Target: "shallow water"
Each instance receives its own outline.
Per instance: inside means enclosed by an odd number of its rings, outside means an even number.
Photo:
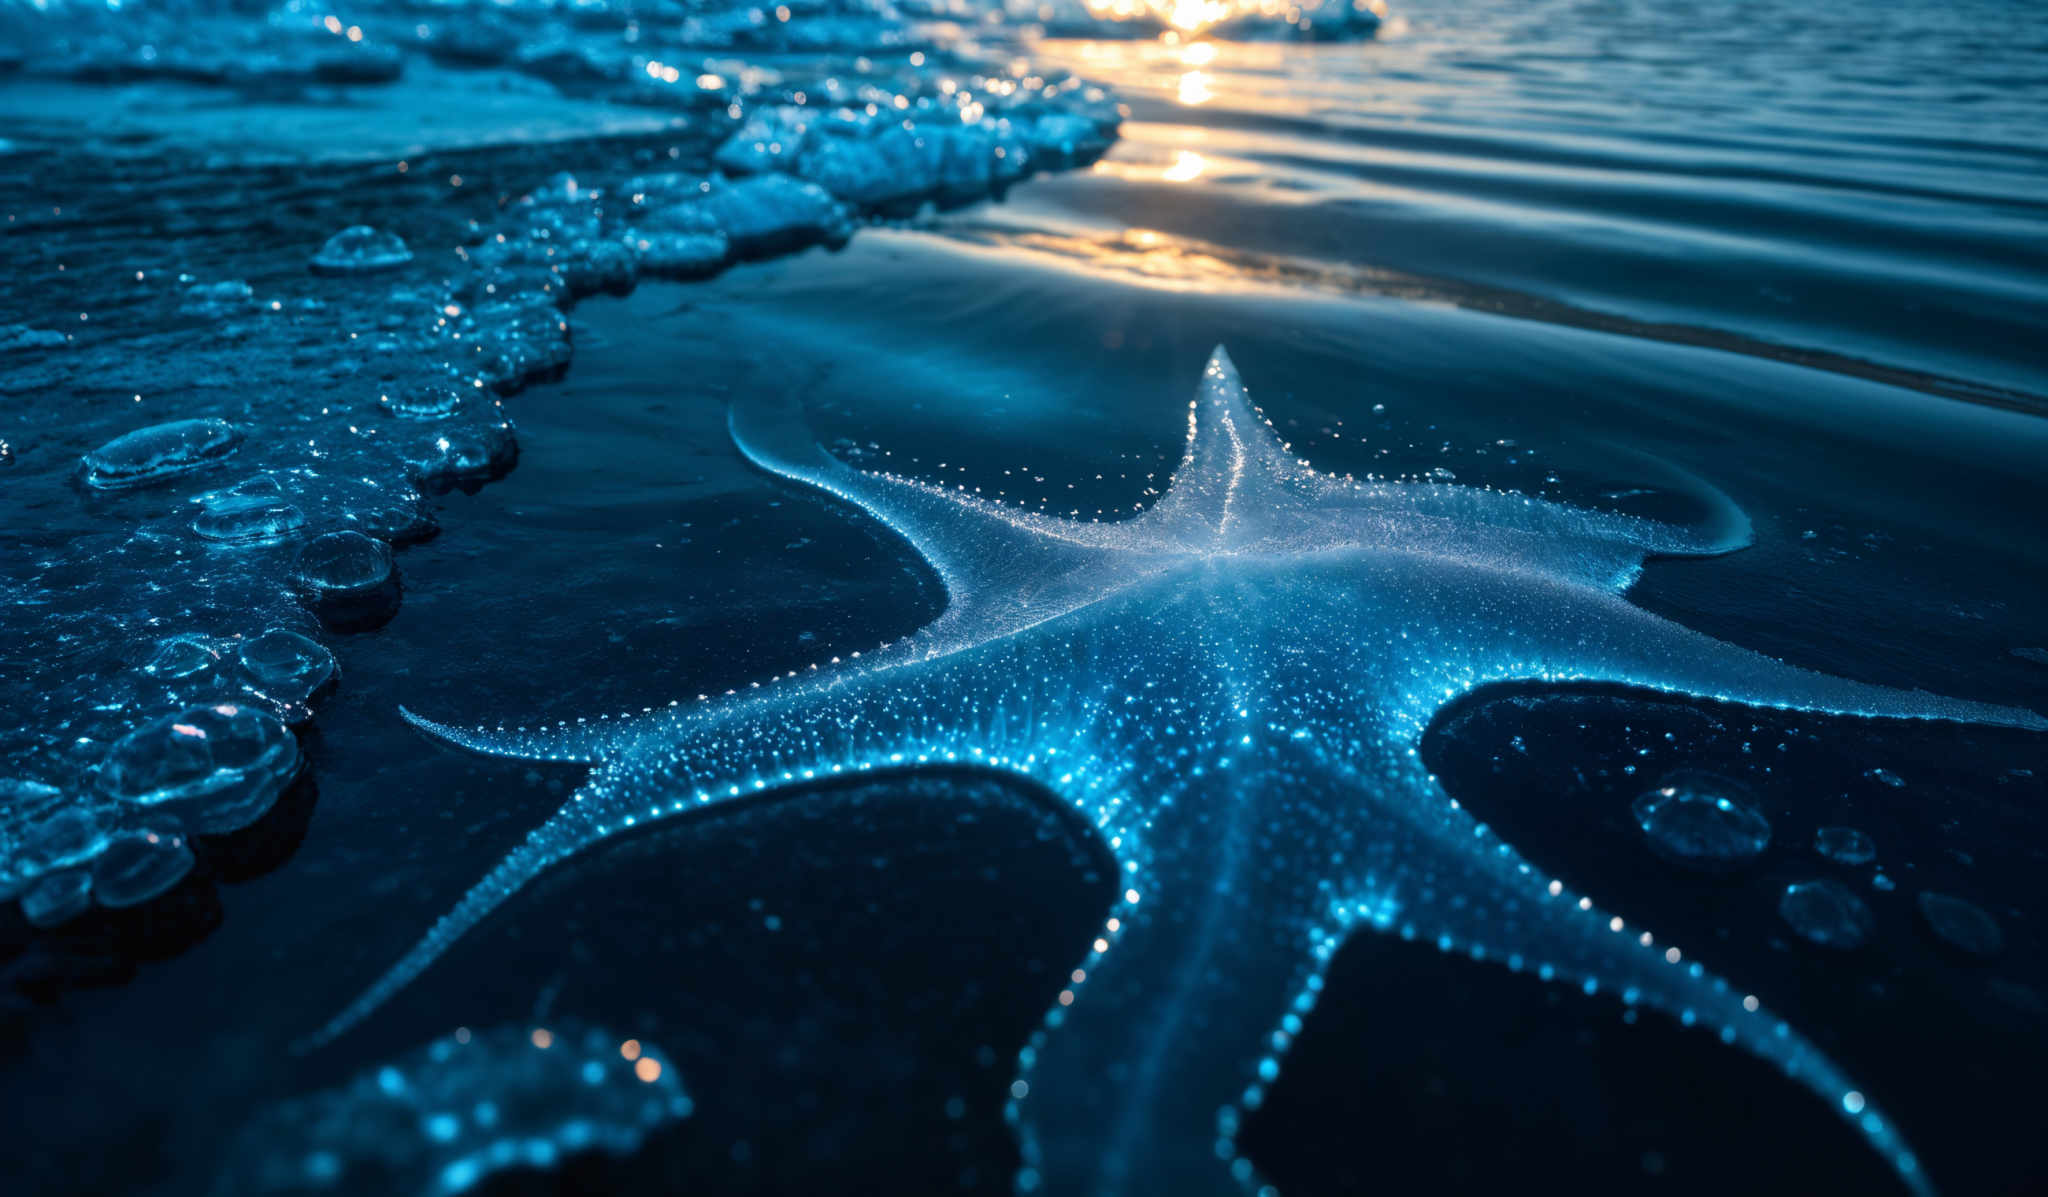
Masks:
[[[1039,40],[1017,23],[822,37],[820,48],[701,46],[677,61],[729,73],[746,53],[796,79],[873,54],[904,92],[978,55],[1104,84],[1128,111],[1101,162],[1024,181],[998,203],[883,215],[846,244],[585,298],[568,312],[574,364],[490,405],[517,420],[517,467],[429,493],[440,536],[400,548],[398,612],[369,631],[325,626],[280,580],[296,547],[191,548],[189,499],[237,472],[109,496],[73,480],[80,456],[141,424],[217,414],[251,430],[236,463],[384,469],[381,445],[334,432],[401,425],[375,411],[368,334],[393,283],[315,280],[305,265],[329,234],[359,222],[399,230],[419,261],[398,283],[430,297],[458,245],[560,169],[605,188],[661,165],[694,170],[728,131],[695,103],[648,102],[576,75],[408,58],[401,82],[313,94],[216,82],[81,79],[33,60],[0,88],[19,129],[0,160],[16,266],[0,323],[23,327],[0,359],[0,579],[17,602],[6,655],[7,771],[87,785],[110,737],[159,715],[162,691],[124,679],[160,636],[301,628],[332,649],[343,681],[296,730],[309,769],[255,825],[202,843],[195,872],[156,901],[36,931],[8,907],[4,1133],[30,1192],[264,1190],[277,1102],[341,1088],[461,1027],[587,1023],[660,1050],[696,1108],[637,1147],[492,1174],[504,1191],[808,1191],[879,1186],[1007,1192],[1019,1158],[1003,1113],[1017,1054],[1115,898],[1104,848],[1028,788],[953,774],[830,790],[668,824],[575,858],[517,897],[347,1040],[293,1054],[574,789],[580,769],[463,757],[413,734],[395,713],[519,724],[663,705],[913,632],[945,608],[945,588],[893,533],[746,466],[726,436],[726,404],[765,394],[799,399],[821,441],[849,460],[1084,519],[1141,507],[1178,457],[1190,392],[1220,342],[1292,448],[1323,470],[1488,486],[1685,523],[1701,517],[1705,480],[1749,515],[1755,544],[1723,558],[1650,562],[1630,600],[1714,637],[1837,676],[2040,710],[2048,687],[2040,465],[2048,456],[2045,37],[2020,4],[1816,12],[1786,4],[1450,3],[1391,10],[1377,40],[1326,45],[1147,37]],[[1471,696],[1438,717],[1424,752],[1446,789],[1530,860],[1758,993],[1883,1104],[1943,1192],[2023,1192],[2042,1169],[2028,1093],[2047,1057],[2041,734],[1523,688]],[[1660,1014],[1369,934],[1338,952],[1321,1006],[1238,1145],[1284,1193],[1498,1186],[1545,1174],[1598,1190],[1795,1190],[1897,1179],[1822,1103],[1760,1062]],[[1712,775],[1772,828],[1760,855],[1731,872],[1684,869],[1648,841],[1632,806],[1657,784]],[[1831,951],[1779,913],[1788,885],[1835,881],[1868,906],[1867,944]],[[2003,942],[1977,955],[1922,916],[1931,892],[1981,907]],[[1849,826],[1873,842],[1863,863],[1816,852],[1818,830]],[[49,47],[63,18],[10,19],[17,45]]]

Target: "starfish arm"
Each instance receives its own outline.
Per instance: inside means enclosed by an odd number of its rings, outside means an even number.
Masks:
[[[1096,597],[1110,555],[1121,547],[1114,526],[1049,518],[913,479],[856,469],[830,455],[812,439],[793,402],[761,401],[735,404],[730,413],[731,434],[741,453],[752,463],[773,475],[812,486],[862,510],[902,537],[939,576],[947,591],[948,607],[939,620],[916,634],[927,643],[946,647],[971,642],[1057,616]]]
[[[1324,805],[1302,801],[1315,779],[1295,769],[1299,754],[1278,753],[1254,766],[1212,769],[1173,788],[1121,850],[1126,889],[1043,1025],[1024,1048],[1008,1114],[1017,1129],[1024,1159],[1017,1190],[1094,1196],[1240,1194],[1253,1172],[1232,1146],[1241,1110],[1257,1103],[1308,1003],[1300,998],[1319,970],[1319,928],[1332,898],[1313,873],[1286,868],[1285,856],[1310,844],[1327,849],[1333,834]]]
[[[1682,949],[1607,911],[1532,865],[1459,807],[1412,758],[1361,785],[1409,792],[1387,808],[1404,826],[1382,828],[1378,841],[1343,885],[1349,899],[1335,908],[1335,936],[1371,930],[1417,941],[1582,989],[1588,996],[1604,992],[1700,1027],[1782,1069],[1855,1127],[1915,1194],[1933,1192],[1913,1153],[1896,1127],[1833,1060],[1788,1023],[1770,1013],[1759,997],[1731,986]]]
[[[1802,668],[1720,641],[1612,597],[1581,594],[1574,620],[1582,630],[1570,647],[1539,656],[1545,677],[1615,683],[1754,706],[1868,717],[1972,722],[2048,731],[2048,718],[2029,710],[1859,682]]]
[[[347,1031],[417,976],[459,938],[541,873],[607,838],[733,800],[807,783],[926,765],[976,767],[1015,773],[1052,788],[1093,812],[1121,805],[1103,797],[1121,769],[1114,757],[1086,748],[1107,711],[1100,686],[1072,686],[1063,679],[1104,668],[1105,647],[1085,622],[1074,634],[1042,644],[1012,637],[949,655],[893,655],[837,674],[790,679],[706,703],[643,715],[591,740],[598,765],[572,798],[491,871],[397,963],[306,1043],[316,1047]],[[472,732],[454,738],[464,747],[502,755],[531,756],[527,733]]]
[[[1431,628],[1426,648],[1415,648],[1395,699],[1378,692],[1368,697],[1401,712],[1407,744],[1417,743],[1434,713],[1460,694],[1491,683],[1511,681],[1588,682],[1621,685],[1752,706],[1878,718],[1944,720],[2048,730],[2048,718],[2028,710],[1849,680],[1798,667],[1718,640],[1630,604],[1617,595],[1523,571],[1503,572],[1456,562],[1438,561],[1404,566],[1416,587],[1390,614],[1395,620]]]

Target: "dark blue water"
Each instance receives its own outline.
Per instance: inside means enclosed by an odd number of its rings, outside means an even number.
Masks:
[[[134,49],[269,27],[256,12],[12,15],[0,181],[11,259],[0,354],[0,567],[5,773],[92,795],[112,740],[177,704],[135,670],[165,635],[300,628],[333,651],[342,681],[295,730],[307,767],[254,826],[193,837],[193,871],[157,899],[34,928],[10,901],[0,923],[0,1143],[24,1193],[267,1191],[261,1160],[299,1149],[264,1116],[461,1028],[580,1021],[660,1046],[695,1105],[630,1152],[580,1151],[488,1181],[505,1192],[1009,1191],[1019,1158],[1003,1109],[1022,1047],[1115,901],[1114,859],[1032,786],[948,772],[789,792],[609,841],[524,890],[350,1037],[310,1055],[292,1047],[356,996],[576,788],[581,769],[462,756],[407,729],[396,710],[511,724],[628,710],[724,689],[915,631],[947,606],[941,581],[874,520],[749,468],[725,432],[729,402],[786,395],[848,459],[1061,514],[1130,511],[1177,457],[1191,390],[1220,342],[1293,448],[1323,469],[1500,487],[1589,507],[1691,519],[1689,474],[1723,490],[1755,523],[1754,545],[1721,558],[1651,562],[1630,601],[1715,637],[1840,677],[2040,710],[2048,691],[2041,463],[2048,458],[2044,126],[2048,43],[2026,4],[1813,11],[1794,6],[1471,2],[1391,9],[1376,41],[1310,45],[1160,37],[1038,40],[1014,21],[978,31],[798,12],[783,40],[714,39],[666,9],[589,16],[591,44],[738,80],[742,60],[799,84],[870,53],[904,95],[976,60],[1016,79],[1065,69],[1107,86],[1129,111],[1102,161],[1035,176],[995,203],[885,211],[844,246],[738,263],[708,281],[612,280],[567,309],[575,361],[504,381],[518,459],[424,489],[440,535],[400,547],[398,612],[368,631],[329,627],[285,585],[297,540],[230,552],[194,540],[191,498],[258,468],[401,482],[371,398],[425,355],[467,363],[436,315],[462,246],[562,169],[605,189],[658,169],[699,169],[731,130],[718,103],[507,51],[429,58],[411,27],[471,23],[442,9],[352,15],[405,64],[395,83],[288,62],[260,78],[80,67],[81,27]],[[2031,1192],[2043,1174],[2035,1086],[2048,1057],[2042,739],[2038,732],[1758,711],[1633,692],[1527,687],[1477,692],[1438,716],[1423,751],[1445,788],[1526,857],[1761,995],[1883,1103],[1944,1193]],[[1389,937],[1360,935],[1336,954],[1323,999],[1238,1145],[1285,1194],[1570,1184],[1595,1191],[1788,1192],[1900,1182],[1824,1102],[1754,1058],[1656,1013]],[[1770,822],[1770,844],[1737,870],[1696,871],[1653,849],[1630,804],[1663,777],[1710,773]],[[228,471],[109,494],[78,482],[79,458],[128,429],[185,416],[222,416],[251,431]],[[1778,910],[1787,883],[1844,884],[1869,907],[1868,943],[1846,953],[1814,946]],[[305,263],[330,233],[358,222],[401,232],[417,261],[376,279],[316,279]],[[2002,943],[1978,955],[1937,933],[1918,896],[1960,895],[1992,918]],[[1875,861],[1848,865],[1814,850],[1820,829],[1845,825],[1874,841]],[[349,1191],[426,1191],[416,1174],[348,1171]],[[542,17],[501,18],[531,45]]]

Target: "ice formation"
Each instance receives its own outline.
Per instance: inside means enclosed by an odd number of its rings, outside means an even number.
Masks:
[[[1104,92],[1064,73],[982,68],[945,50],[890,4],[834,0],[644,21],[634,6],[513,1],[455,15],[398,4],[341,18],[286,3],[261,20],[173,5],[90,7],[50,17],[46,51],[14,64],[27,81],[261,88],[277,94],[364,95],[442,66],[498,72],[471,98],[489,112],[508,73],[555,94],[670,115],[667,152],[623,152],[599,175],[556,174],[457,239],[431,244],[367,224],[325,225],[306,245],[277,247],[297,285],[286,289],[184,272],[213,254],[172,236],[125,247],[119,275],[134,277],[133,310],[90,313],[71,333],[17,326],[0,329],[0,392],[21,405],[19,427],[97,429],[98,448],[67,454],[61,475],[0,441],[0,459],[23,502],[85,507],[95,530],[50,545],[25,537],[0,588],[19,650],[0,682],[13,725],[1,731],[0,900],[20,896],[45,924],[84,910],[95,858],[145,831],[171,837],[221,828],[225,815],[183,828],[168,809],[136,824],[131,804],[105,802],[107,777],[135,773],[136,734],[156,737],[185,710],[220,705],[300,724],[338,677],[332,654],[315,636],[376,626],[401,602],[390,552],[435,533],[425,494],[487,483],[515,466],[519,442],[503,398],[569,365],[567,307],[582,295],[630,289],[641,277],[699,279],[741,260],[841,243],[868,220],[995,196],[1033,172],[1084,164],[1112,143],[1121,113]],[[191,203],[255,204],[244,173],[223,169]],[[151,415],[70,401],[75,394],[132,395]],[[226,803],[260,814],[266,800]]]
[[[1260,1106],[1321,987],[1323,966],[1344,936],[1365,930],[1398,935],[1661,1010],[1774,1062],[1851,1120],[1915,1190],[1928,1188],[1899,1129],[1809,1040],[1681,949],[1544,874],[1459,807],[1421,763],[1417,748],[1436,711],[1476,687],[1508,680],[1617,683],[1737,703],[1878,717],[1948,719],[2048,728],[2039,714],[1833,679],[1727,645],[1643,611],[1621,598],[1647,556],[1725,553],[1748,542],[1747,521],[1727,509],[1706,529],[1679,528],[1467,486],[1360,482],[1321,474],[1295,458],[1252,406],[1228,356],[1219,348],[1189,409],[1186,452],[1166,491],[1143,513],[1121,523],[1050,518],[907,478],[856,470],[820,451],[786,410],[736,407],[734,439],[755,464],[856,506],[903,536],[945,583],[949,606],[928,627],[900,641],[726,693],[620,718],[580,718],[528,731],[418,723],[475,751],[592,764],[588,782],[312,1042],[332,1041],[400,990],[460,936],[545,869],[606,838],[750,794],[836,776],[940,763],[1022,774],[1080,810],[1121,864],[1124,892],[1019,1060],[1009,1111],[1025,1151],[1019,1191],[1138,1193],[1230,1191],[1258,1180],[1234,1143],[1241,1112]],[[1805,933],[1836,934],[1847,913],[1810,887],[1787,897],[1787,917]]]

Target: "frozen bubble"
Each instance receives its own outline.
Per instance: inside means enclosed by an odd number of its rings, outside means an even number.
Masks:
[[[382,587],[391,579],[393,567],[391,549],[382,542],[356,531],[338,531],[315,537],[302,548],[298,556],[294,576],[296,583],[309,594],[319,598],[339,598],[365,595]]]
[[[315,273],[331,275],[359,274],[392,269],[409,263],[413,256],[403,241],[395,234],[360,225],[341,230],[328,239],[310,261]]]
[[[131,806],[172,811],[201,833],[227,832],[251,823],[270,808],[297,768],[300,753],[295,738],[277,719],[250,705],[225,702],[191,707],[138,728],[113,745],[98,777],[101,791]]]
[[[221,658],[220,652],[206,638],[190,635],[168,637],[159,643],[150,660],[142,666],[143,673],[162,680],[181,680],[201,675],[214,668]]]
[[[293,578],[302,596],[328,626],[347,631],[365,630],[382,624],[397,612],[400,597],[390,549],[384,542],[355,531],[337,531],[317,537],[301,549]]]
[[[116,908],[133,906],[157,897],[177,884],[192,868],[195,861],[184,834],[170,819],[159,819],[150,824],[115,833],[91,870],[92,895],[101,905]]]
[[[98,489],[123,489],[142,486],[200,469],[230,456],[241,443],[241,434],[227,422],[213,417],[172,421],[127,432],[84,456],[85,482]]]
[[[251,639],[241,649],[239,663],[252,692],[282,707],[296,709],[308,704],[315,695],[336,679],[336,666],[333,656],[324,646],[298,633],[283,629],[274,629]]]
[[[1931,891],[1918,894],[1917,905],[1932,930],[1945,942],[1972,955],[1986,957],[1998,954],[2004,946],[2004,937],[1998,924],[1990,914],[1967,900]]]
[[[1735,782],[1705,774],[1689,773],[1672,776],[1662,786],[1636,797],[1630,810],[1655,851],[1679,863],[1705,869],[1734,867],[1755,859],[1767,847],[1772,832],[1768,821],[1748,803],[1746,794]]]
[[[192,522],[193,531],[204,539],[222,543],[272,543],[298,532],[307,523],[303,511],[284,496],[276,480],[268,475],[259,475],[232,487],[210,492],[196,499],[202,511]]]
[[[74,869],[50,874],[41,878],[22,896],[21,907],[24,915],[33,926],[44,928],[57,926],[84,912],[91,904],[91,876],[84,869]]]
[[[1839,883],[1829,880],[1795,882],[1787,886],[1779,902],[1779,914],[1799,935],[1816,944],[1835,949],[1853,949],[1866,943],[1874,928],[1874,919],[1869,909],[1860,898]]]
[[[103,849],[107,841],[105,822],[95,809],[81,804],[59,807],[21,830],[16,855],[18,865],[26,875],[40,875],[73,866],[89,860]]]
[[[489,480],[507,472],[517,460],[517,442],[510,422],[498,421],[492,423],[450,427],[420,437],[407,452],[406,458],[420,483],[432,486],[444,486]]]
[[[1875,847],[1870,837],[1858,829],[1844,826],[1825,826],[1816,831],[1815,850],[1824,857],[1845,865],[1862,865],[1871,863],[1875,858]]]
[[[385,501],[349,510],[343,519],[367,535],[392,545],[407,545],[431,538],[438,530],[438,524],[423,499],[410,486],[406,492],[387,496]]]
[[[76,801],[54,786],[30,779],[0,779],[0,900],[15,896],[45,874],[71,867],[91,859],[106,843],[106,823],[97,809]]]
[[[438,420],[455,414],[463,407],[464,397],[462,390],[450,383],[438,382],[427,382],[396,389],[379,396],[378,407],[383,413],[405,419],[424,420]]]

